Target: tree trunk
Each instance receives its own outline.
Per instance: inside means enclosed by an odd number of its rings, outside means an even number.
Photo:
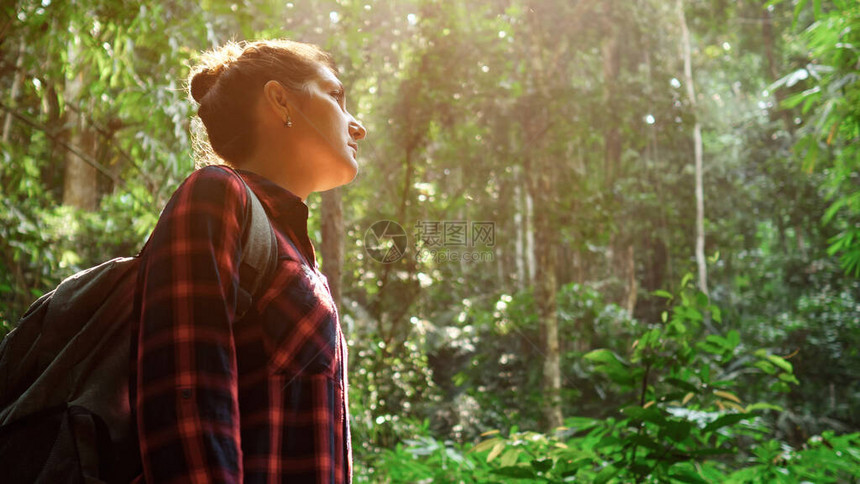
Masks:
[[[691,40],[685,17],[683,0],[678,0],[678,12],[682,36],[682,46],[685,80],[687,94],[695,119],[693,134],[695,165],[695,190],[696,212],[696,237],[695,256],[697,264],[699,289],[707,295],[708,293],[706,261],[704,251],[705,242],[704,223],[703,176],[703,153],[701,127],[698,117],[696,97],[693,81],[691,62]]]
[[[15,67],[15,71],[11,88],[9,92],[8,106],[13,110],[16,106],[18,97],[23,78],[24,42],[22,41],[19,46]],[[13,116],[11,112],[7,112],[4,121],[2,131],[2,139],[4,143],[9,143],[10,137]]]
[[[552,196],[552,173],[547,163],[535,163],[529,173],[532,181],[528,184],[536,205],[534,224],[535,240],[534,249],[535,267],[534,290],[535,303],[541,324],[544,354],[542,386],[544,395],[543,404],[544,426],[550,430],[559,427],[563,424],[561,406],[561,387],[560,350],[556,295],[557,278],[556,271],[558,261],[554,235],[556,231],[550,219]]]
[[[604,132],[605,149],[604,154],[605,178],[607,187],[612,187],[620,169],[621,147],[621,138],[618,120],[615,119],[613,106],[616,89],[616,82],[619,71],[619,55],[618,40],[609,10],[611,5],[608,1],[604,6],[607,17],[607,37],[602,47],[603,59],[604,94],[604,105],[609,113]]]
[[[95,210],[97,202],[97,172],[95,168],[84,161],[77,154],[67,151],[65,155],[65,165],[63,199],[63,204],[72,206],[87,210]],[[66,125],[70,129],[68,137],[69,144],[92,158],[96,150],[97,138],[88,126],[81,112],[69,109],[66,113],[67,119]],[[71,79],[66,81],[64,92],[64,97],[72,103],[82,108],[87,104],[82,102],[83,85],[85,72],[81,70]],[[78,58],[82,43],[78,41],[70,44],[68,52],[69,58],[69,65],[74,66],[79,65]]]
[[[526,286],[526,268],[527,264],[525,260],[525,240],[526,234],[523,217],[523,196],[521,188],[521,175],[519,171],[519,166],[515,164],[514,169],[515,173],[514,186],[514,215],[513,219],[515,227],[515,250],[516,282],[516,288],[520,291],[524,290]]]
[[[341,188],[335,188],[321,193],[321,225],[322,237],[321,252],[323,260],[322,270],[328,281],[333,300],[338,308],[342,308],[341,289],[341,284],[343,260],[343,247],[344,233]]]
[[[535,256],[535,213],[533,201],[533,197],[528,190],[525,194],[526,221],[525,219],[526,266],[529,286],[537,277],[535,268],[537,264]]]
[[[619,29],[615,22],[612,2],[605,2],[603,6],[604,33],[605,37],[602,47],[604,88],[603,93],[603,100],[609,115],[604,131],[604,160],[606,189],[612,191],[615,180],[621,175],[621,154],[623,146],[619,120],[614,116],[616,99],[619,90],[618,85],[621,57],[620,46],[621,42]],[[610,240],[611,245],[609,265],[612,274],[619,284],[620,290],[612,300],[632,313],[636,300],[637,291],[636,286],[634,253],[632,239],[628,232],[628,225],[620,215],[616,215],[618,231]]]

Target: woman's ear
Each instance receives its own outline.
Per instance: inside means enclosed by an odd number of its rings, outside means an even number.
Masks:
[[[292,97],[285,87],[279,81],[271,80],[264,85],[263,92],[263,97],[266,104],[281,121],[285,123],[291,116],[294,107]]]

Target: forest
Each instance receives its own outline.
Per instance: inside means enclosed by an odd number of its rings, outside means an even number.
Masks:
[[[8,333],[31,303],[71,274],[114,257],[137,254],[176,187],[195,167],[194,145],[205,142],[184,82],[198,53],[232,39],[285,38],[315,43],[333,54],[347,92],[347,107],[368,130],[359,155],[359,175],[351,185],[309,196],[309,231],[338,307],[349,348],[349,395],[356,482],[404,483],[551,482],[860,482],[860,16],[857,0],[198,0],[15,0],[3,3],[0,18],[0,337]]]

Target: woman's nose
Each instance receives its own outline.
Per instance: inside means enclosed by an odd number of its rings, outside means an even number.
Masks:
[[[349,132],[351,137],[356,140],[360,140],[365,138],[367,133],[366,129],[350,114]]]

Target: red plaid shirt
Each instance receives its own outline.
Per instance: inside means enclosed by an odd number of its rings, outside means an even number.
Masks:
[[[155,483],[249,482],[308,482],[342,483],[351,481],[351,455],[347,406],[346,347],[328,285],[321,273],[302,260],[316,261],[307,232],[308,207],[296,196],[267,179],[248,171],[241,174],[265,207],[278,240],[278,269],[242,320],[236,321],[241,234],[248,195],[235,173],[219,167],[206,167],[191,174],[167,204],[141,258],[137,302],[139,317],[135,397],[139,438],[145,481]],[[290,236],[303,255],[286,241]]]

